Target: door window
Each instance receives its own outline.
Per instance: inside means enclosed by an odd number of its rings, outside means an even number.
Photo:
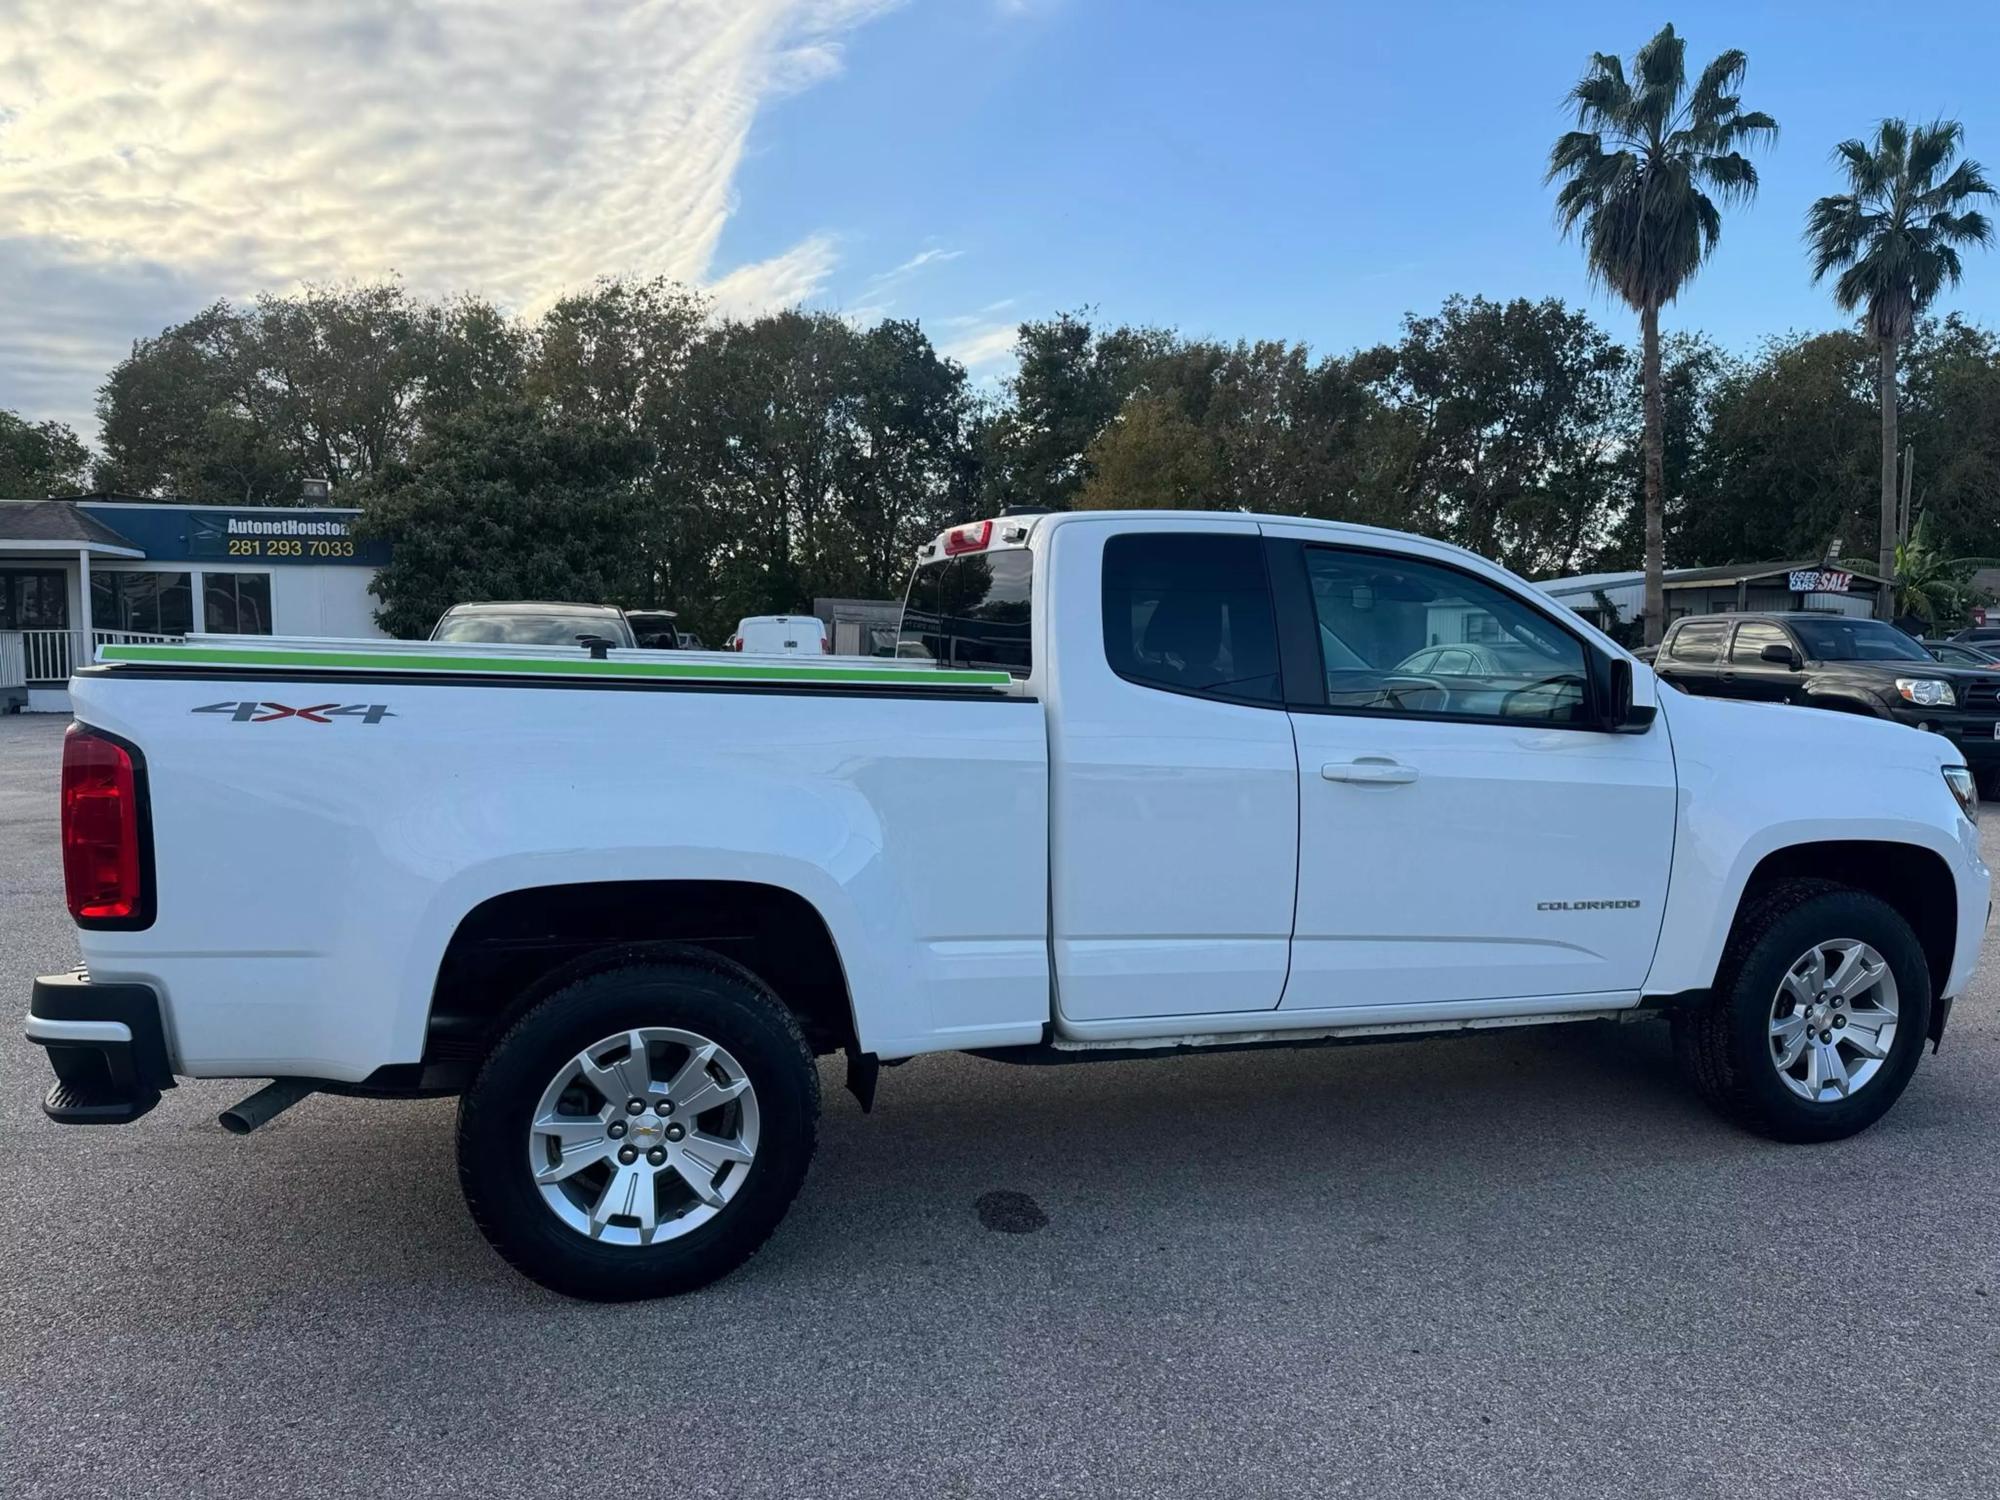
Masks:
[[[1486,720],[1531,720],[1561,724],[1585,722],[1587,671],[1584,643],[1543,614],[1506,591],[1457,569],[1402,557],[1338,548],[1308,547],[1305,560],[1317,618],[1328,707],[1348,711]]]
[[[1772,645],[1790,646],[1790,640],[1781,628],[1768,622],[1746,621],[1738,625],[1730,652],[1730,661],[1734,664],[1761,664],[1764,647]]]
[[[1250,535],[1172,532],[1115,535],[1104,544],[1102,599],[1106,657],[1113,671],[1128,681],[1167,691],[1255,704],[1282,702],[1273,607],[1259,538]]]

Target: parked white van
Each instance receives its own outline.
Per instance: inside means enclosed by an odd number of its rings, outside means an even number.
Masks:
[[[815,616],[777,615],[746,617],[740,620],[729,646],[732,651],[769,655],[830,654],[831,647],[824,622]]]

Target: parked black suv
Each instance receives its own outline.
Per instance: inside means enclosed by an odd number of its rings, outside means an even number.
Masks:
[[[1946,665],[1934,660],[1918,642],[1888,622],[1832,615],[1792,613],[1691,616],[1673,623],[1652,665],[1662,678],[1687,692],[1869,714],[1940,733],[1952,740],[1989,793],[2000,788],[2000,663],[1985,669]]]

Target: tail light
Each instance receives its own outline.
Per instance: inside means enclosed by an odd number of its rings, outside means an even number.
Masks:
[[[831,650],[830,639],[822,634],[820,641],[821,650],[823,654],[831,654]]]
[[[744,649],[744,643],[743,639],[740,635],[732,636],[728,650],[740,652]]]
[[[992,535],[993,523],[990,519],[953,528],[944,535],[943,553],[948,556],[983,550],[989,547]]]
[[[69,913],[81,926],[142,927],[149,923],[140,793],[142,773],[132,748],[82,724],[72,724],[65,737],[60,787],[60,830]]]

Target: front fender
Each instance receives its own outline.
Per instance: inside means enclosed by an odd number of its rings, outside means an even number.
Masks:
[[[1786,848],[1835,841],[1881,842],[1919,847],[1943,859],[1958,889],[1962,932],[1968,902],[1983,908],[1986,874],[1978,859],[1975,830],[1963,819],[1942,777],[1941,767],[1959,758],[1947,741],[1883,719],[1804,712],[1787,707],[1681,696],[1666,705],[1674,737],[1679,793],[1673,867],[1659,948],[1645,990],[1654,995],[1703,989],[1712,982],[1745,890],[1760,862]]]

